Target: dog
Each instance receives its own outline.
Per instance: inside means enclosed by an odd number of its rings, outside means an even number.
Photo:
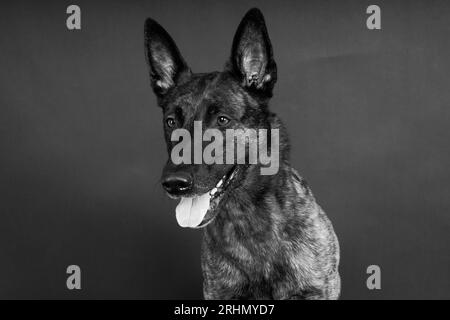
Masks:
[[[341,284],[339,272],[339,244],[331,223],[315,199],[305,180],[291,167],[289,157],[290,147],[286,130],[281,121],[268,107],[277,78],[277,69],[264,17],[259,9],[254,8],[247,12],[238,27],[233,40],[230,58],[221,72],[193,73],[186,63],[174,41],[157,22],[149,18],[145,21],[145,53],[150,73],[151,85],[163,112],[163,123],[168,153],[172,152],[175,146],[172,136],[175,129],[183,129],[192,133],[195,121],[201,121],[204,127],[221,130],[243,128],[279,130],[279,168],[275,175],[262,175],[259,170],[262,164],[198,164],[174,163],[170,158],[163,170],[161,182],[164,189],[170,197],[180,199],[176,212],[178,222],[184,227],[203,228],[204,232],[202,246],[203,294],[206,299],[339,299]]]

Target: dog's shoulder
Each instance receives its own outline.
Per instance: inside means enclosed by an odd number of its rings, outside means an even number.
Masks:
[[[339,244],[332,224],[322,207],[317,203],[309,186],[304,178],[300,176],[295,169],[291,169],[293,182],[299,199],[307,199],[302,201],[306,204],[296,209],[298,213],[303,216],[306,228],[304,230],[308,235],[308,239],[314,239],[319,256],[327,257],[327,261],[330,265],[325,269],[336,271],[339,261]]]
[[[290,168],[292,180],[294,184],[295,189],[299,196],[306,197],[310,196],[313,197],[311,190],[308,184],[304,178],[300,176],[298,172],[294,168]]]
[[[327,234],[334,235],[334,231],[331,222],[322,208],[317,202],[310,187],[305,179],[301,176],[298,173],[295,169],[291,168],[291,178],[297,197],[296,197],[298,205],[297,206],[297,212],[306,218],[314,229],[318,229],[319,231]]]

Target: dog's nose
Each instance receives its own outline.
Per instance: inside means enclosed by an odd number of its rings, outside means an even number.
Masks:
[[[175,173],[177,174],[173,174],[165,176],[162,181],[162,185],[163,187],[168,193],[176,195],[180,195],[187,192],[191,189],[193,180],[191,176],[189,174],[183,173]]]

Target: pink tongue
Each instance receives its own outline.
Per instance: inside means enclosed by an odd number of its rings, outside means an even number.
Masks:
[[[187,227],[194,228],[200,225],[208,210],[210,205],[210,196],[208,192],[203,195],[191,198],[182,198],[176,208],[176,216],[178,224],[182,227]]]

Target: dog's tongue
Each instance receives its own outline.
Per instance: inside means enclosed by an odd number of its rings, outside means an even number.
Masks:
[[[200,196],[189,198],[182,198],[180,202],[176,208],[176,216],[178,224],[182,227],[187,227],[194,228],[200,225],[208,210],[210,205],[210,196],[208,192]]]

